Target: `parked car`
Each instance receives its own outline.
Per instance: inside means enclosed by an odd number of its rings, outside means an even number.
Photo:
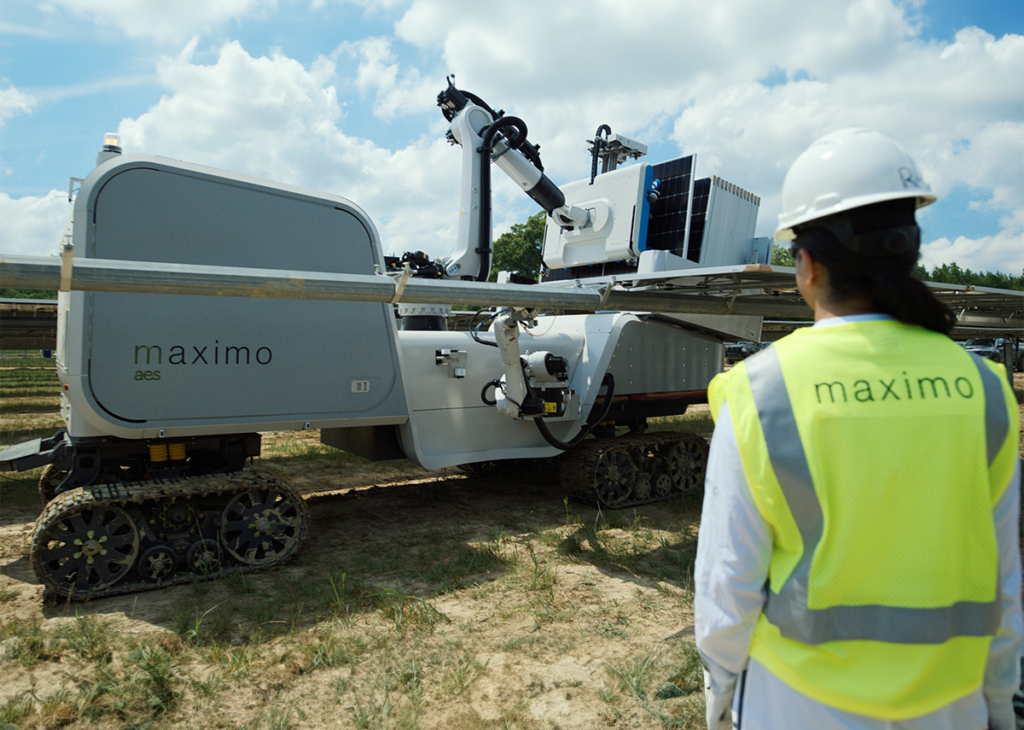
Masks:
[[[998,362],[1002,362],[1002,340],[991,338],[973,338],[965,341],[962,346],[968,351],[983,357],[991,359]]]
[[[1004,362],[1004,338],[972,338],[962,343],[964,348],[968,351],[1000,363]],[[1014,367],[1014,371],[1021,371],[1024,367],[1024,348],[1011,340],[1011,349]]]

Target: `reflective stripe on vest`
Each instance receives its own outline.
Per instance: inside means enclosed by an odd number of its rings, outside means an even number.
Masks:
[[[777,351],[772,346],[746,362],[746,370],[772,467],[801,536],[803,547],[801,558],[777,595],[769,589],[764,613],[769,622],[778,628],[782,636],[812,645],[833,641],[866,640],[907,644],[939,644],[958,636],[984,637],[994,635],[998,630],[1000,615],[998,602],[959,602],[950,606],[931,608],[910,608],[880,605],[838,606],[812,610],[808,605],[808,588],[811,564],[823,532],[823,516],[784,379]],[[1008,433],[1009,423],[1000,380],[979,357],[972,355],[981,376],[985,397],[987,454],[990,467]]]

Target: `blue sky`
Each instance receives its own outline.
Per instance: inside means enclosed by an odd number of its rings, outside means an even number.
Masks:
[[[791,161],[816,137],[843,126],[871,126],[897,139],[911,152],[940,201],[921,212],[926,266],[953,261],[972,269],[1021,273],[1024,255],[1024,0],[790,0],[783,4],[751,0],[629,2],[625,0],[521,0],[510,13],[473,0],[5,0],[0,3],[0,252],[51,254],[68,212],[67,179],[88,174],[105,131],[120,132],[126,152],[153,153],[344,195],[369,212],[389,253],[420,249],[439,257],[452,247],[457,227],[460,153],[444,141],[445,122],[433,102],[448,73],[455,73],[460,86],[526,120],[551,178],[560,183],[581,179],[590,171],[584,142],[601,123],[649,145],[649,163],[696,152],[698,175],[717,174],[761,196],[758,236],[774,230],[782,180]],[[495,234],[536,211],[536,206],[512,184],[496,176]]]

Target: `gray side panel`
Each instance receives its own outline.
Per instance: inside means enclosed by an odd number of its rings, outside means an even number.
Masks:
[[[724,361],[724,345],[714,338],[661,323],[634,321],[626,324],[615,346],[615,350],[608,369],[615,377],[615,395],[704,390],[712,378],[722,370]]]
[[[708,333],[717,335],[730,340],[740,340],[757,342],[761,340],[763,318],[756,316],[722,315],[709,315],[691,314],[687,315],[671,314],[657,314],[658,318],[680,322],[685,326]]]
[[[343,420],[354,417],[403,416],[406,412],[391,314],[386,304],[97,293],[88,295],[88,375],[91,394],[100,410],[117,422],[137,423],[146,427],[224,424],[240,429],[276,420]],[[370,274],[381,260],[378,245],[355,209],[346,209],[341,200],[255,184],[250,180],[161,161],[149,168],[131,164],[100,180],[91,193],[87,255],[96,258]]]

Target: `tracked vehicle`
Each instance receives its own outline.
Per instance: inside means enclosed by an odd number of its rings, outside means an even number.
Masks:
[[[619,294],[644,292],[646,279],[766,270],[771,241],[753,237],[759,198],[717,177],[696,180],[694,156],[657,164],[620,165],[646,148],[602,126],[593,141],[591,177],[559,188],[546,176],[525,124],[450,84],[439,96],[452,143],[463,147],[463,188],[456,250],[439,260],[418,252],[386,258],[373,222],[354,203],[342,198],[145,154],[124,155],[111,138],[78,191],[62,242],[62,263],[38,260],[39,278],[31,279],[28,263],[5,258],[5,278],[46,284],[60,267],[57,360],[64,429],[52,437],[21,444],[0,454],[4,471],[46,466],[39,486],[45,507],[35,527],[31,559],[39,581],[60,595],[85,598],[159,587],[194,578],[270,568],[293,556],[309,530],[308,506],[287,484],[243,467],[260,452],[260,431],[319,429],[323,443],[375,460],[406,457],[429,470],[459,465],[475,473],[526,460],[546,460],[574,497],[613,508],[642,504],[701,489],[708,444],[693,435],[647,432],[647,418],[683,413],[690,404],[705,402],[708,381],[723,368],[725,340],[760,340],[760,316],[714,315],[722,307],[686,308],[622,307]],[[543,249],[546,275],[540,284],[484,284],[491,267],[490,174],[492,163],[514,179],[548,214]],[[240,286],[224,266],[288,273],[276,284]],[[492,303],[463,330],[448,329],[449,304]],[[213,276],[227,277],[199,292],[188,288]]]

